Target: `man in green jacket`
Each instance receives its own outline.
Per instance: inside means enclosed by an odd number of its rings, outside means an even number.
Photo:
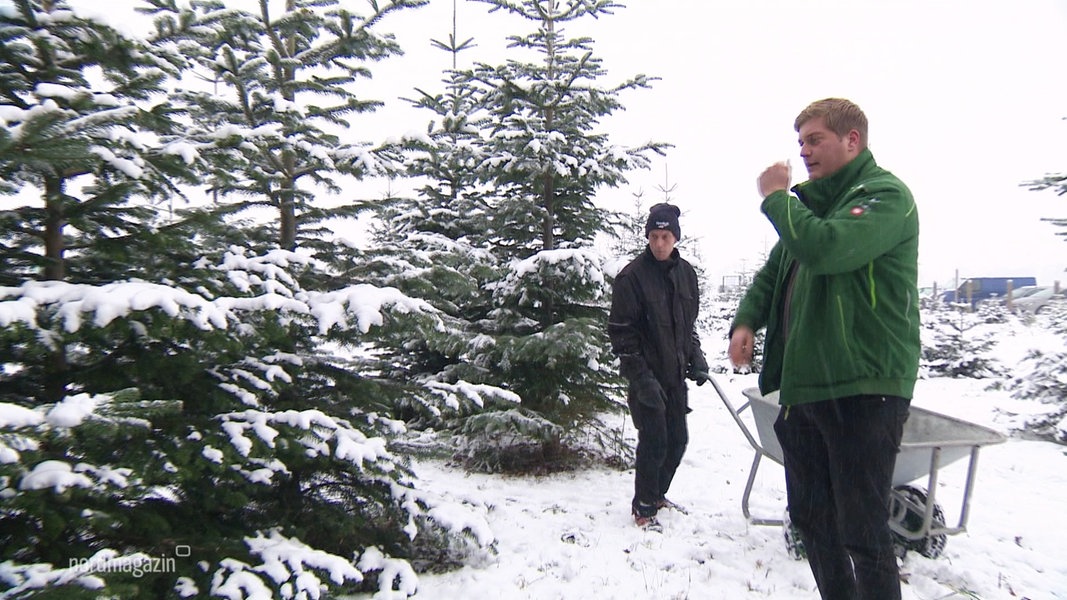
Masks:
[[[867,145],[867,120],[860,108],[848,100],[832,98],[811,103],[794,121],[809,180],[791,187],[790,165],[781,162],[767,168],[758,179],[762,211],[778,231],[779,239],[740,304],[730,332],[729,356],[735,367],[751,364],[754,332],[765,327],[764,366],[758,381],[763,395],[778,391],[781,408],[775,427],[784,455],[790,520],[798,529],[823,599],[900,599],[899,571],[887,518],[893,470],[916,378],[920,348],[917,281],[918,217],[912,194],[898,178],[877,165]]]

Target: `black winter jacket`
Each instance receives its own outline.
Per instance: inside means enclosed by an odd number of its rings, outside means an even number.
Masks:
[[[632,382],[651,374],[667,389],[684,389],[685,378],[690,368],[707,371],[707,365],[695,327],[699,306],[699,289],[695,270],[675,249],[668,261],[657,261],[647,246],[645,251],[620,271],[614,280],[612,303],[608,327],[613,352],[619,357],[621,374]]]

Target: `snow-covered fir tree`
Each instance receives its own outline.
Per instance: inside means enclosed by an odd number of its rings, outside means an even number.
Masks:
[[[1057,337],[1061,343],[1047,348],[1035,348],[1030,350],[1027,355],[1013,371],[1015,375],[1008,383],[1014,397],[1026,400],[1034,400],[1049,405],[1049,409],[1030,419],[1024,424],[1029,433],[1067,444],[1067,302],[1060,300],[1050,304],[1048,309],[1035,316],[1029,326],[1042,328],[1051,335]]]
[[[490,113],[489,127],[483,132],[486,160],[478,166],[485,182],[493,191],[493,213],[486,242],[508,271],[490,288],[493,308],[486,333],[494,342],[481,348],[479,360],[498,365],[498,377],[522,397],[523,406],[570,430],[573,423],[591,424],[591,416],[615,406],[611,391],[616,379],[606,337],[606,309],[609,298],[609,280],[604,271],[604,258],[592,242],[608,228],[609,216],[593,202],[596,191],[622,185],[628,170],[648,167],[648,155],[663,148],[654,142],[632,148],[615,145],[599,127],[601,119],[622,108],[620,97],[624,91],[647,88],[653,79],[640,75],[612,86],[600,85],[606,74],[589,38],[566,38],[565,26],[578,19],[603,18],[619,5],[608,1],[582,2],[567,0],[484,0],[483,4],[521,17],[536,28],[531,33],[507,37],[514,56],[501,65],[479,64],[465,73]],[[524,62],[530,55],[539,62]]]
[[[209,162],[213,172],[235,166],[202,129],[174,127],[168,117],[178,102],[148,104],[148,92],[171,88],[189,27],[203,35],[211,27],[192,12],[165,11],[155,46],[125,39],[99,22],[78,18],[61,2],[21,2],[16,12],[0,11],[5,39],[0,67],[0,170],[5,176],[4,193],[24,192],[45,200],[45,209],[17,208],[1,217],[14,226],[3,233],[14,266],[0,288],[0,562],[0,595],[15,598],[41,594],[130,597],[216,596],[319,597],[325,592],[368,590],[411,595],[416,587],[415,571],[449,564],[454,556],[493,542],[481,522],[420,493],[393,442],[406,427],[388,416],[393,406],[378,392],[384,380],[361,349],[382,337],[442,327],[439,311],[396,290],[345,281],[310,249],[299,252],[269,248],[257,233],[205,210],[159,214],[148,201],[158,197],[178,198],[177,179]],[[227,145],[251,152],[262,139],[254,129],[215,122]],[[145,571],[146,560],[171,559],[166,570]],[[274,190],[248,185],[248,194]],[[67,185],[77,175],[81,191]]]
[[[1058,195],[1062,196],[1067,193],[1067,173],[1050,173],[1039,179],[1028,181],[1023,184],[1033,191],[1055,191]],[[1056,234],[1064,237],[1067,242],[1067,218],[1059,217],[1048,217],[1041,220],[1052,223],[1056,227],[1063,228]]]
[[[1032,397],[1057,406],[1052,412],[1029,423],[1030,427],[1044,435],[1067,443],[1067,367],[1067,351],[1048,351],[1036,350],[1024,362],[1024,366],[1029,368],[1029,373],[1013,380],[1016,396],[1025,398]],[[1047,173],[1043,178],[1023,183],[1032,191],[1054,191],[1061,197],[1067,193],[1067,173]],[[1044,317],[1050,321],[1051,330],[1062,335],[1067,342],[1067,311],[1063,302],[1053,303],[1050,311]],[[1048,217],[1043,219],[1062,229],[1056,235],[1067,237],[1067,217]]]
[[[171,38],[194,65],[180,83],[173,99],[188,110],[187,136],[211,147],[211,170],[203,180],[211,197],[228,213],[266,206],[277,211],[278,219],[270,230],[277,246],[288,249],[310,244],[326,250],[331,244],[322,242],[324,220],[352,213],[339,207],[327,211],[313,202],[317,194],[338,194],[344,179],[393,171],[388,145],[377,146],[352,134],[352,117],[375,110],[383,103],[357,94],[359,81],[370,76],[369,64],[402,52],[394,37],[377,33],[373,26],[392,12],[424,5],[428,0],[394,0],[366,3],[367,14],[358,14],[336,0],[288,0],[277,14],[271,11],[280,5],[262,1],[259,12],[247,12],[214,0],[194,1],[179,9],[172,0],[152,0],[160,38]]]
[[[444,78],[445,91],[439,94],[416,89],[417,96],[409,102],[434,114],[424,136],[407,140],[404,145],[407,154],[406,173],[421,182],[414,197],[391,197],[361,205],[375,214],[369,247],[353,255],[352,276],[397,288],[414,297],[426,299],[442,312],[444,326],[400,336],[376,348],[393,380],[407,382],[407,393],[397,397],[396,414],[417,428],[458,429],[458,420],[492,406],[514,408],[520,397],[500,385],[502,381],[492,373],[495,366],[476,359],[476,349],[485,341],[476,324],[486,321],[493,306],[485,287],[503,275],[500,261],[490,250],[488,242],[492,205],[476,167],[486,159],[481,133],[488,118],[475,91],[454,68]],[[454,66],[461,51],[474,45],[471,39],[459,43],[454,29],[446,43],[434,39],[434,45],[450,54]]]
[[[341,346],[381,328],[400,327],[404,319],[436,319],[433,309],[394,290],[358,285],[322,293],[300,288],[300,271],[316,267],[306,255],[277,250],[261,256],[234,249],[215,261],[186,265],[200,285],[193,289],[143,281],[116,282],[102,286],[30,281],[0,290],[0,336],[6,351],[0,410],[0,550],[7,559],[0,567],[0,581],[10,598],[54,588],[87,588],[123,597],[163,597],[190,593],[229,596],[238,588],[255,595],[316,597],[327,589],[415,591],[415,572],[468,547],[473,550],[492,541],[477,518],[466,520],[452,507],[445,528],[434,520],[435,501],[417,491],[404,457],[391,451],[390,440],[403,432],[404,424],[383,416],[389,408],[375,403],[375,389],[343,355],[322,352],[330,344]],[[41,377],[34,360],[57,342],[77,349],[75,390],[55,404],[21,394]],[[148,558],[172,558],[170,569],[136,576],[115,566]]]
[[[1003,306],[993,303],[982,303],[973,311],[965,304],[951,304],[938,302],[929,307],[923,316],[921,333],[922,343],[920,362],[920,375],[925,376],[970,377],[975,378],[995,377],[1003,373],[1003,369],[991,351],[996,343],[995,335],[1000,325],[1007,321],[1007,314]]]
[[[0,169],[0,193],[10,194],[26,189],[38,202],[0,212],[0,283],[14,285],[26,278],[79,282],[107,280],[113,270],[100,264],[89,266],[85,259],[93,249],[98,260],[111,252],[124,253],[150,224],[162,199],[177,196],[176,183],[192,177],[190,150],[174,138],[175,125],[166,105],[152,102],[181,59],[171,52],[148,52],[139,41],[125,37],[108,24],[75,15],[63,2],[40,3],[23,0],[0,15]],[[52,403],[61,399],[70,378],[67,351],[61,346],[52,346],[39,368],[45,372],[38,394]]]
[[[603,436],[595,426],[597,413],[616,408],[612,397],[616,384],[605,335],[608,283],[602,254],[591,245],[614,217],[593,204],[596,190],[621,185],[626,170],[647,167],[646,153],[662,149],[657,143],[629,149],[611,145],[606,134],[595,131],[600,119],[621,107],[618,97],[623,90],[646,87],[650,80],[641,76],[612,88],[597,87],[604,73],[588,39],[565,40],[562,25],[577,18],[595,18],[615,7],[610,3],[548,2],[488,3],[525,17],[538,28],[531,36],[510,36],[515,53],[533,51],[542,63],[510,61],[500,66],[485,65],[447,71],[442,93],[419,91],[414,103],[432,114],[425,138],[408,142],[409,173],[425,182],[414,199],[394,198],[381,205],[373,246],[357,272],[371,271],[381,281],[429,301],[449,316],[451,327],[400,340],[389,355],[416,382],[432,383],[411,416],[423,424],[460,430],[467,441],[461,452],[464,462],[489,469],[527,468],[523,447],[536,459],[552,463],[554,454],[584,435]],[[454,29],[447,41],[434,44],[451,53],[454,67],[473,40],[462,41]],[[594,445],[613,445],[602,437]]]

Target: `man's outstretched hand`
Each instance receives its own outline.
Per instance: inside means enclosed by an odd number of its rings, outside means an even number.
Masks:
[[[737,369],[750,366],[752,361],[755,336],[753,331],[747,326],[740,325],[735,327],[731,335],[728,353],[732,365]]]

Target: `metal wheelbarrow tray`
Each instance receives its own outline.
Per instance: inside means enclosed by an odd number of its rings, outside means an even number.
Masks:
[[[912,405],[904,429],[900,451],[896,460],[892,486],[889,525],[895,536],[899,553],[914,550],[931,558],[938,556],[944,548],[946,537],[965,531],[969,515],[970,499],[974,486],[980,447],[1004,442],[1006,438],[994,430]],[[716,380],[711,379],[714,388],[755,452],[742,499],[742,513],[754,525],[784,525],[783,519],[753,517],[749,509],[749,500],[761,459],[766,457],[779,464],[783,464],[783,453],[773,429],[780,408],[776,400],[764,398],[756,387],[742,390],[747,401],[736,409]],[[969,461],[958,524],[947,526],[943,511],[935,502],[940,468],[968,457]],[[755,436],[741,416],[746,409],[750,410],[756,431]],[[926,477],[926,490],[910,485],[913,481]],[[787,542],[791,534],[787,531]]]

